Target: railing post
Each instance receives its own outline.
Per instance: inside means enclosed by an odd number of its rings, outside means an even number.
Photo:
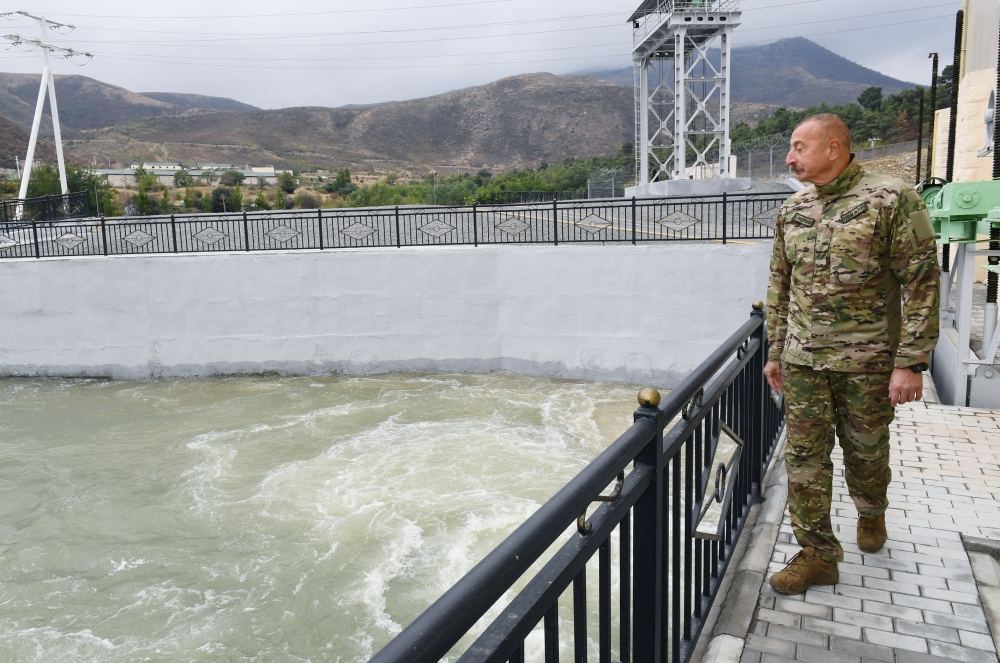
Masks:
[[[632,243],[634,246],[637,242],[636,235],[636,227],[637,209],[636,198],[634,195],[631,199],[631,225]]]
[[[767,341],[763,302],[758,301],[753,304],[751,317],[759,320],[760,323],[751,334],[751,338],[760,341],[756,355],[750,362],[749,408],[751,413],[749,437],[751,453],[751,478],[753,485],[752,501],[760,501],[762,492],[763,460],[765,452],[765,442],[763,438],[766,399],[769,398],[769,388],[763,374],[763,370],[767,355]]]
[[[727,242],[727,196],[726,192],[722,192],[722,243],[725,245]]]
[[[396,244],[397,248],[401,248],[400,223],[399,211],[399,207],[400,206],[396,205],[394,214],[395,218],[395,224]]]
[[[109,252],[107,238],[105,218],[101,215],[100,219],[101,233],[103,249],[103,255],[105,256],[109,255]]]
[[[36,259],[40,257],[40,246],[37,227],[37,221],[31,220],[32,226],[33,239],[35,251],[35,255]]]
[[[323,250],[324,246],[323,229],[323,222],[322,209],[317,209],[318,217],[318,230],[319,250]]]
[[[472,208],[472,218],[474,246],[478,246],[477,204],[473,201]]]
[[[646,465],[653,469],[653,481],[636,503],[634,509],[633,540],[632,615],[633,624],[632,643],[634,661],[663,661],[664,631],[663,559],[664,545],[663,516],[664,494],[663,475],[664,469],[662,428],[657,425],[653,436],[636,459],[636,465]],[[647,388],[639,392],[640,407],[634,413],[634,420],[645,418],[656,420],[660,414],[658,409],[660,394],[655,389]]]
[[[554,241],[554,245],[558,246],[558,220],[557,216],[558,210],[558,201],[554,199],[553,202],[553,225]]]
[[[178,254],[177,235],[176,228],[175,215],[172,213],[170,216],[171,234],[173,246],[173,252]]]
[[[243,230],[245,249],[246,253],[250,251],[249,233],[248,224],[248,218],[247,213],[244,209],[242,212]]]

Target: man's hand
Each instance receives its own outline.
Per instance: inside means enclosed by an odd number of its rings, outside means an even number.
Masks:
[[[767,361],[763,369],[763,373],[768,384],[775,393],[779,393],[782,391],[783,383],[779,361],[771,360]]]
[[[921,400],[922,394],[922,373],[913,372],[910,368],[894,368],[891,374],[889,384],[889,393],[892,406],[903,404],[914,401]]]

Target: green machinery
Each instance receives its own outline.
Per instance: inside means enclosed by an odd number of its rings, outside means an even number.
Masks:
[[[997,331],[997,280],[1000,273],[1000,180],[946,183],[933,179],[922,187],[921,194],[928,208],[944,257],[941,299],[941,335],[935,350],[932,375],[941,401],[948,404],[987,407],[1000,407],[1000,371],[992,364],[1000,341]],[[973,317],[973,278],[977,257],[986,257],[989,280],[986,304],[983,311],[982,334],[982,351],[978,354],[971,349]]]

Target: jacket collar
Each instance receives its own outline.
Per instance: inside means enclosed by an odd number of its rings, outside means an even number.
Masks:
[[[821,186],[816,186],[816,190],[819,195],[825,197],[840,196],[855,186],[861,179],[864,173],[862,168],[855,158],[854,153],[851,153],[851,160],[846,168],[833,181]]]

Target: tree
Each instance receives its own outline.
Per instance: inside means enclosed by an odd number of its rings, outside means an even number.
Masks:
[[[175,188],[186,188],[194,185],[194,179],[186,170],[182,169],[175,173],[173,178]]]
[[[352,181],[351,173],[347,168],[338,171],[332,184],[333,186],[334,192],[348,195],[358,188]]]
[[[296,186],[296,180],[293,174],[288,171],[283,171],[277,175],[277,181],[280,189],[285,193],[290,194],[294,193]]]
[[[279,210],[290,209],[293,205],[293,201],[291,201],[286,193],[283,189],[279,188],[276,193],[275,198],[274,208]]]
[[[861,93],[857,99],[858,103],[866,110],[873,111],[877,111],[881,109],[883,99],[882,96],[882,88],[877,86],[867,88]]]
[[[239,187],[232,188],[219,186],[213,190],[211,196],[211,212],[237,212],[242,210],[242,193]]]
[[[220,175],[219,180],[220,185],[229,187],[241,185],[245,178],[245,175],[241,172],[234,170],[227,170]]]
[[[938,85],[936,95],[936,109],[950,108],[954,75],[954,69],[953,65],[947,65],[940,73],[938,79]]]
[[[86,168],[68,166],[66,172],[68,193],[87,192],[84,213],[89,216],[112,216],[121,214],[122,210],[116,191],[109,183],[106,177]],[[47,164],[41,163],[33,167],[27,193],[27,197],[35,197],[61,194],[61,186],[56,168]]]
[[[258,190],[257,194],[254,201],[254,208],[258,210],[269,210],[270,206],[265,195],[263,190]]]
[[[295,206],[301,209],[315,209],[319,207],[319,200],[315,195],[305,190],[299,190],[295,196]]]

